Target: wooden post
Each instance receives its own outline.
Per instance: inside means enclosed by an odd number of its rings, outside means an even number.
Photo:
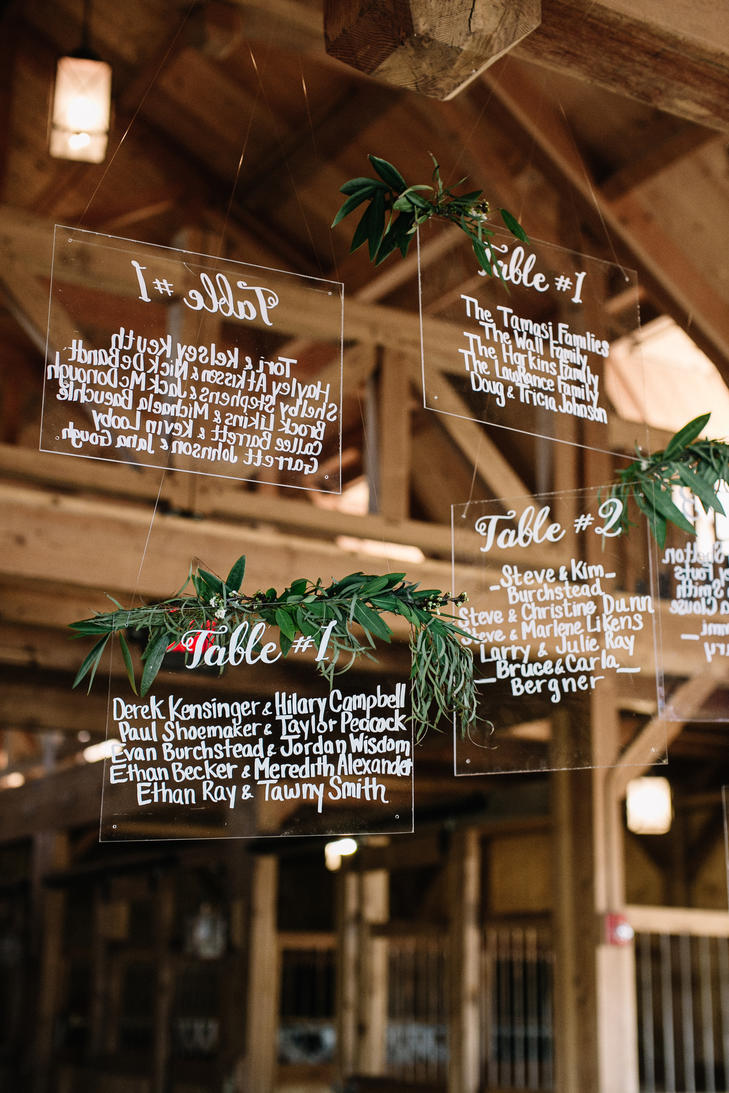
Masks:
[[[561,1093],[584,1093],[588,1090],[598,1090],[595,1036],[596,982],[593,876],[591,771],[559,770],[552,775],[552,805],[555,857],[553,873],[555,886],[554,940],[555,958],[554,988],[555,1086]],[[559,750],[564,746],[564,737],[574,731],[569,718],[562,710],[554,715],[554,731]]]
[[[356,1060],[357,1020],[357,1007],[359,995],[358,962],[359,875],[353,871],[343,870],[336,876],[337,983],[336,987],[337,1049],[337,1079],[342,1086],[348,1076],[354,1073]]]
[[[278,860],[274,855],[256,856],[253,863],[250,924],[245,1076],[242,1089],[264,1093],[272,1093],[275,1083],[277,1020],[280,975],[276,916],[278,869]]]
[[[386,519],[399,520],[406,519],[409,514],[410,460],[410,401],[409,360],[392,351],[384,351],[382,358],[379,389],[379,487],[378,510]]]
[[[92,973],[89,1026],[89,1056],[92,1061],[102,1055],[104,1047],[104,1029],[108,1015],[107,992],[109,981],[107,954],[107,940],[106,917],[108,901],[99,884],[94,887],[93,898],[94,905],[93,922],[93,936],[91,941]]]
[[[638,1093],[638,1083],[634,953],[632,945],[610,944],[605,936],[605,917],[608,912],[621,912],[624,907],[620,816],[605,768],[588,771],[557,771],[553,776],[553,810],[555,837],[555,1014],[556,1086],[560,1093],[583,1093],[587,1089],[600,1093]],[[592,725],[595,735],[607,736],[615,716],[613,704],[604,695],[592,701]]]
[[[229,973],[224,978],[222,995],[223,999],[222,1008],[223,1015],[221,1043],[221,1063],[237,1072],[240,1065],[245,1066],[245,1020],[247,989],[247,970],[249,958],[248,916],[252,861],[250,854],[241,854],[238,840],[227,840],[226,852],[226,889],[229,912]]]
[[[364,1075],[382,1075],[385,1069],[388,992],[388,956],[386,939],[374,936],[373,927],[386,922],[389,914],[389,873],[385,870],[372,870],[360,874],[359,955],[359,1001],[360,1011],[357,1029],[356,1070]]]
[[[603,678],[598,694],[590,696],[591,757],[592,770],[558,771],[553,775],[553,808],[555,839],[555,965],[556,1088],[562,1093],[638,1093],[637,1022],[633,946],[612,944],[605,935],[606,914],[624,911],[623,833],[619,798],[611,772],[621,749],[615,683]],[[590,486],[612,481],[612,468],[604,453],[587,450],[584,457],[585,481]],[[563,745],[580,729],[573,718],[560,711],[554,716],[555,754],[568,754]],[[587,562],[600,562],[600,544],[588,537]],[[584,439],[590,444],[588,428]]]
[[[604,929],[605,916],[609,913],[622,913],[625,906],[623,831],[620,802],[608,768],[593,770],[594,847],[595,851],[595,907],[600,933],[597,944],[597,1036],[599,1075],[599,1093],[639,1093],[636,988],[634,944],[620,945],[607,942]],[[616,762],[619,728],[615,697],[601,691],[600,698],[591,697],[591,723],[595,745],[610,749],[602,758],[607,762]]]
[[[174,982],[174,970],[171,949],[171,936],[174,917],[174,890],[171,874],[165,873],[159,880],[154,899],[156,924],[156,993],[155,997],[153,1065],[151,1088],[152,1093],[163,1093],[167,1088],[167,1071],[170,1053],[170,1014]]]
[[[69,839],[65,832],[43,831],[34,837],[32,882],[33,896],[33,946],[39,954],[40,962],[36,1013],[37,1027],[33,1077],[33,1093],[44,1093],[51,1088],[55,1022],[59,1006],[63,964],[63,933],[66,898],[65,890],[44,888],[44,879],[49,872],[68,867],[70,856]]]
[[[596,914],[596,992],[598,1093],[638,1093],[637,1007],[635,993],[635,958],[633,945],[617,945],[605,937],[605,915],[623,912],[625,900],[623,830],[620,801],[611,776],[611,767],[618,761],[620,750],[620,731],[615,680],[603,679],[599,695],[590,698],[590,715],[593,761],[592,786],[594,876],[594,907]],[[593,485],[611,481],[613,474],[612,460],[604,453],[587,451],[585,459],[587,481]],[[598,562],[602,553],[600,545],[590,536],[587,562]],[[586,427],[586,440],[590,442],[589,427]]]
[[[481,860],[479,833],[475,828],[456,832],[452,840],[448,868],[448,889],[450,905],[449,970],[449,993],[450,999],[448,1093],[476,1093],[480,1088],[480,1074],[479,1003],[481,980],[481,935],[480,912]]]

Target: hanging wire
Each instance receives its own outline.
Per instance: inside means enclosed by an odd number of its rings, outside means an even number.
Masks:
[[[301,78],[301,83],[304,99],[309,129],[311,136],[312,147],[317,161],[322,161],[319,153],[313,121],[307,85],[304,74],[302,57],[299,57],[299,61]],[[340,280],[339,267],[335,251],[332,231],[328,233],[329,246],[332,262],[331,271],[335,280]]]
[[[303,224],[307,234],[315,262],[321,277],[325,277],[326,273],[316,247],[311,227],[302,199],[301,194],[292,170],[289,158],[284,151],[283,162],[288,175]],[[270,103],[253,51],[249,46],[251,57],[263,100],[270,115],[273,132],[276,142],[281,147],[285,147],[285,141]]]
[[[109,159],[79,219],[79,225],[82,225],[101,187],[104,183],[118,154],[131,130],[160,74],[164,69],[171,54],[190,16],[197,5],[197,0],[190,0],[187,8],[178,27],[172,36],[167,47],[139,101],[123,133]]]
[[[233,204],[241,173],[247,149],[254,120],[260,99],[261,87],[259,79],[252,109],[249,115],[247,127],[243,140],[235,174],[217,244],[217,257],[221,256],[225,237],[230,219]],[[256,73],[258,72],[253,51],[249,45],[251,59]]]

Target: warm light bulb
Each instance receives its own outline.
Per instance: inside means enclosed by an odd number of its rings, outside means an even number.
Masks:
[[[19,788],[25,784],[25,776],[20,772],[15,771],[1,777],[0,778],[0,788]]]
[[[670,830],[672,819],[672,803],[670,785],[667,779],[660,777],[639,777],[628,782],[626,794],[627,822],[628,829],[637,834],[665,834]]]
[[[341,861],[342,857],[351,855],[357,851],[357,841],[350,837],[348,837],[327,843],[324,848],[325,854],[325,864],[327,869],[331,871],[337,871],[341,866]]]
[[[117,739],[108,739],[88,746],[82,750],[83,759],[87,762],[96,762],[108,758],[112,759],[115,757],[117,750],[121,748],[121,742]]]
[[[72,133],[68,138],[68,147],[75,151],[86,147],[90,144],[91,138],[87,132],[79,132],[77,133]]]
[[[106,154],[111,108],[111,67],[105,62],[85,56],[66,56],[58,60],[53,100],[50,141],[50,154],[56,157],[91,162],[102,162]]]

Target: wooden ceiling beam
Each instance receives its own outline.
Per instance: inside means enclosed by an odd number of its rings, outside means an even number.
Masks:
[[[36,680],[19,682],[13,679],[5,683],[0,691],[0,729],[24,732],[60,732],[64,734],[75,734],[82,730],[98,737],[105,734],[107,711],[107,694],[104,682],[100,682],[95,691],[87,695],[84,689],[73,692],[68,681],[49,683],[47,677],[39,672]],[[80,645],[77,650],[82,660],[84,652]]]
[[[598,0],[542,0],[542,23],[509,54],[637,100],[714,129],[726,131],[729,126],[729,16],[725,6],[684,0]],[[326,60],[320,14],[308,4],[287,0],[232,0],[244,12],[244,29],[248,39],[271,42],[281,38],[283,46]]]
[[[605,0],[543,0],[541,25],[514,50],[514,55],[632,98],[706,126],[726,132],[729,128],[729,17],[725,6],[678,0],[666,4],[665,0]]]
[[[317,506],[308,501],[281,496],[269,497],[229,480],[174,472],[165,475],[161,498],[164,509],[210,519],[221,518],[241,524],[270,524],[284,531],[333,539],[337,536],[380,539],[419,547],[427,556],[450,557],[450,527],[423,521],[389,519],[376,513],[363,516]],[[0,479],[50,488],[147,503],[151,508],[159,491],[163,472],[156,469],[107,463],[102,471],[98,460],[78,459],[0,445]]]
[[[137,598],[168,596],[179,585],[193,560],[199,558],[206,568],[226,573],[235,557],[244,552],[248,555],[247,587],[283,586],[296,576],[337,578],[357,569],[370,573],[388,570],[387,559],[340,549],[335,543],[275,531],[266,526],[245,528],[229,520],[197,520],[159,513],[152,519],[151,508],[105,500],[96,500],[0,483],[0,503],[4,516],[0,531],[0,589],[3,601],[3,618],[9,623],[55,627],[109,608],[108,592],[127,604]],[[700,671],[703,652],[697,649],[695,661],[679,640],[680,619],[670,615],[668,601],[660,602],[664,671],[676,675]],[[540,546],[493,552],[493,575],[507,561],[533,567],[556,565],[560,557]],[[452,567],[449,560],[407,564],[409,578],[431,587],[450,588]],[[389,539],[394,526],[379,517],[368,526],[369,518],[362,518],[360,539]],[[482,559],[474,559],[472,575],[466,562],[458,568],[465,587],[480,587],[485,578]],[[647,672],[654,665],[651,641],[646,641],[636,655]],[[393,620],[399,637],[404,637],[406,628]],[[144,550],[151,524],[151,534],[146,555]]]
[[[310,120],[304,113],[305,122],[284,135],[271,149],[270,155],[255,164],[255,171],[247,181],[245,189],[246,209],[251,210],[270,208],[281,202],[290,200],[298,179],[308,179],[328,165],[335,167],[336,156],[351,143],[353,134],[361,127],[364,118],[369,126],[402,104],[402,95],[396,91],[373,84],[362,85],[354,84],[346,89],[334,102],[330,101]],[[337,200],[336,190],[332,190],[332,208]],[[328,205],[325,214],[327,220],[331,219],[331,210]]]
[[[107,591],[120,596],[159,597],[178,587],[193,560],[199,558],[206,568],[223,574],[240,553],[248,554],[247,585],[251,587],[279,586],[302,574],[327,580],[341,577],[355,569],[374,572],[388,569],[387,561],[365,553],[343,552],[335,543],[292,535],[285,535],[265,527],[245,528],[233,521],[193,519],[158,512],[154,517],[149,507],[106,500],[92,500],[51,491],[0,483],[0,503],[4,516],[0,529],[0,576],[20,582],[47,582],[88,590],[87,613],[108,609]],[[429,560],[408,565],[409,577],[427,586],[450,588],[451,562]],[[494,558],[494,570],[504,562],[518,559],[528,566],[556,564],[557,554],[539,545],[500,551]],[[475,566],[472,585],[483,576],[482,566]]]
[[[372,571],[387,568],[384,559],[379,562],[370,555],[343,552],[333,543],[257,528],[242,529],[240,524],[218,520],[197,520],[157,513],[148,545],[147,538],[153,515],[149,508],[88,499],[0,484],[0,500],[5,514],[0,531],[0,574],[10,578],[66,583],[101,593],[88,601],[88,612],[105,609],[105,590],[147,597],[167,596],[186,574],[192,558],[198,558],[212,571],[226,572],[237,555],[248,553],[248,584],[258,587],[286,584],[295,576],[306,575],[328,579],[343,576],[355,568]],[[431,561],[409,567],[411,578],[446,589],[450,584],[450,562]]]
[[[443,4],[430,0],[380,0],[376,5],[363,0],[324,0],[324,33],[327,52],[352,67],[398,87],[403,87],[440,100],[453,98],[488,65],[511,48],[538,25],[541,17],[541,0],[472,0],[465,4],[451,3],[443,11]]]
[[[321,11],[316,6],[294,0],[228,0],[243,13],[243,25],[246,38],[253,41],[274,42],[280,47],[315,56],[321,60],[327,59],[324,42]]]
[[[429,413],[422,415],[418,428],[413,437],[412,487],[421,508],[431,519],[440,521],[443,526],[448,526],[450,535],[451,504],[467,499],[476,490],[480,498],[485,487],[480,477],[474,481],[471,463],[453,443],[443,426],[443,420],[440,415]]]

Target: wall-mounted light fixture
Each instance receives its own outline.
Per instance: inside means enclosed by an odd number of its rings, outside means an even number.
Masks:
[[[82,45],[78,50],[58,60],[52,103],[49,148],[51,156],[73,160],[100,163],[105,159],[111,115],[111,67],[92,52],[88,44],[88,16],[89,0],[85,0],[82,29]]]
[[[630,781],[627,785],[626,802],[628,829],[637,834],[665,834],[670,830],[673,812],[670,784],[665,777],[640,777]]]

